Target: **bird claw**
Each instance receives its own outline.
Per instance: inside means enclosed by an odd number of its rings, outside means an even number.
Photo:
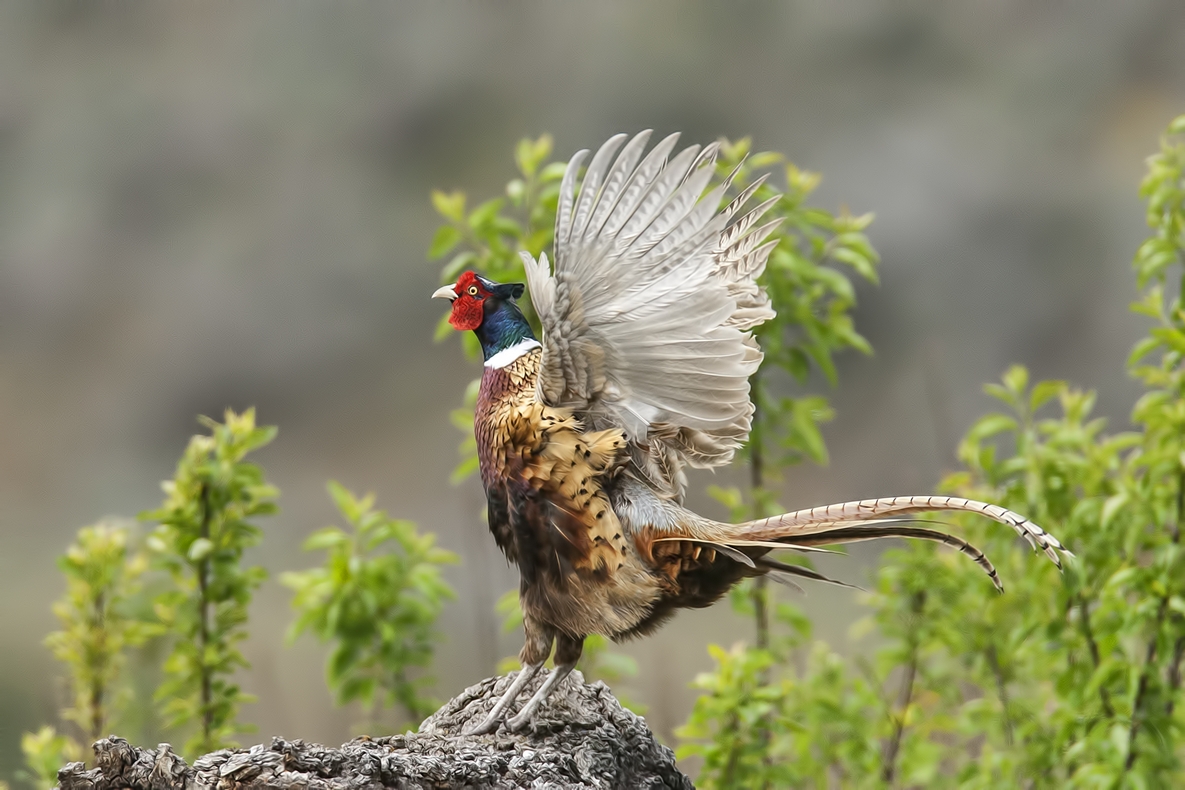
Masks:
[[[503,716],[488,715],[485,720],[474,729],[466,734],[470,736],[476,736],[492,734],[497,730],[502,721]]]
[[[549,697],[553,691],[570,673],[577,662],[573,661],[555,667],[533,695],[515,716],[506,722],[507,729],[512,732],[520,732],[526,729],[537,711]]]
[[[574,662],[556,667],[517,714],[504,722],[508,732],[519,733],[526,729],[540,706],[550,695],[556,686],[567,677],[576,664]],[[538,672],[542,665],[538,665],[525,667],[489,713],[484,721],[468,734],[473,736],[491,734],[497,731],[508,710],[529,680]]]
[[[529,711],[525,710],[505,721],[505,725],[508,731],[515,733],[519,733],[526,729],[530,723],[531,719],[530,715],[524,716],[524,712],[529,714]]]
[[[504,694],[500,697],[483,722],[468,734],[476,736],[494,733],[502,722],[509,707],[515,700],[524,687],[538,672],[542,666],[542,662],[537,664],[524,666],[520,671]]]

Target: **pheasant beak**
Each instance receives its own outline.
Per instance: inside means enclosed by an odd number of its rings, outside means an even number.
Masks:
[[[447,299],[451,302],[457,300],[457,295],[455,291],[455,285],[445,285],[438,289],[433,293],[431,298],[443,298]]]

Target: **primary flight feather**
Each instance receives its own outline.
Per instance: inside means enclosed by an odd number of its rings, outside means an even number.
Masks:
[[[490,531],[507,558],[519,567],[526,641],[520,656],[524,668],[476,732],[493,732],[554,649],[556,669],[506,725],[520,730],[579,659],[585,637],[593,633],[619,639],[649,632],[680,608],[708,606],[744,577],[763,575],[829,580],[820,574],[766,557],[774,549],[817,551],[820,546],[888,537],[910,537],[947,543],[971,557],[1001,587],[990,560],[963,539],[910,522],[912,514],[940,510],[977,512],[1009,526],[1060,567],[1061,543],[1025,517],[995,505],[947,496],[894,497],[824,506],[740,524],[719,523],[684,508],[685,467],[709,468],[727,464],[748,436],[753,412],[748,381],[763,359],[751,329],[775,315],[758,281],[776,241],[767,240],[778,223],[761,221],[777,197],[745,210],[757,182],[720,209],[732,178],[710,189],[719,145],[691,146],[672,156],[679,135],[669,135],[644,155],[650,131],[633,136],[615,135],[600,147],[580,177],[587,150],[571,158],[561,183],[553,250],[555,263],[523,253],[529,295],[544,330],[541,343],[514,302],[524,294],[523,284],[499,284],[470,271],[432,295],[451,300],[450,324],[478,335],[485,361],[475,416],[480,472],[487,496]]]

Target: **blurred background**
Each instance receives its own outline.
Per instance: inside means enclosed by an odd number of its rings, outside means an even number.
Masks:
[[[261,522],[267,538],[251,558],[276,573],[313,564],[298,548],[305,535],[335,519],[325,480],[376,492],[380,505],[430,531],[464,560],[447,572],[459,598],[445,610],[436,673],[442,699],[486,676],[522,643],[500,631],[493,600],[518,583],[478,518],[483,499],[477,479],[449,486],[460,437],[447,418],[478,369],[455,342],[431,340],[442,306],[429,300],[440,268],[424,256],[437,221],[427,199],[433,186],[492,197],[512,175],[514,141],[551,131],[559,159],[623,130],[683,131],[688,142],[747,135],[825,177],[815,202],[878,215],[868,234],[883,258],[880,286],[861,286],[857,324],[877,353],[841,357],[828,469],[801,467],[786,479],[783,501],[792,508],[871,496],[928,492],[953,464],[957,438],[991,404],[980,389],[1013,362],[1099,391],[1099,412],[1121,429],[1137,390],[1121,366],[1144,323],[1126,310],[1135,288],[1128,264],[1145,231],[1137,185],[1163,126],[1185,108],[1185,6],[1175,0],[1110,3],[985,2],[569,3],[474,2],[177,4],[24,2],[0,4],[0,777],[17,767],[19,733],[56,719],[59,671],[40,642],[57,625],[48,607],[64,586],[53,561],[84,523],[154,508],[199,415],[256,405],[261,422],[280,426],[279,439],[256,457],[282,491],[280,515]],[[290,593],[272,580],[256,596],[242,685],[260,699],[244,712],[260,733],[337,744],[349,738],[356,711],[334,709],[323,681],[324,650],[307,638],[286,647]],[[628,688],[665,741],[691,708],[690,680],[710,665],[704,644],[748,638],[752,627],[723,607],[681,615],[656,636],[624,648],[641,666]],[[802,603],[839,647],[859,609],[849,591],[812,587]],[[862,546],[827,570],[860,582],[878,551]],[[721,508],[697,492],[694,506],[719,516]],[[695,486],[732,479],[723,473],[696,477]]]

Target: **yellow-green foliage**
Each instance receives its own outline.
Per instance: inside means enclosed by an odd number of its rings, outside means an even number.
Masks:
[[[165,679],[156,692],[169,726],[192,730],[185,749],[191,757],[236,744],[232,736],[249,729],[237,721],[239,706],[254,700],[233,681],[235,670],[248,665],[237,645],[245,638],[248,607],[253,591],[267,578],[263,567],[242,567],[242,552],[260,541],[263,533],[249,519],[276,512],[277,490],[265,482],[261,468],[242,459],[249,453],[273,440],[276,428],[256,426],[253,408],[239,415],[227,410],[224,424],[202,419],[212,433],[193,437],[180,461],[174,479],[163,483],[166,497],[161,509],[141,515],[142,519],[160,522],[148,541],[156,565],[166,571],[173,586],[153,600],[160,631],[173,642],[164,666]]]
[[[139,590],[139,578],[147,564],[143,554],[130,548],[128,525],[117,523],[102,523],[83,528],[57,564],[66,577],[66,593],[52,607],[63,628],[47,637],[46,646],[67,668],[66,685],[70,702],[61,712],[63,719],[75,723],[86,745],[105,735],[129,696],[122,674],[129,649],[144,642],[149,628],[128,612],[130,600]],[[81,759],[85,751],[77,740],[47,725],[34,733],[25,733],[20,743],[27,767],[21,776],[37,789],[55,786],[57,770],[68,761]]]
[[[143,553],[129,549],[129,530],[125,524],[102,523],[81,529],[76,540],[57,562],[67,581],[66,594],[52,607],[64,630],[50,634],[45,643],[55,657],[67,666],[71,705],[63,711],[63,718],[77,724],[88,744],[103,736],[126,698],[121,676],[128,648],[142,643],[147,635],[145,625],[135,620],[127,611],[129,600],[139,590],[139,579],[147,564]]]
[[[842,661],[823,645],[809,645],[809,630],[792,621],[790,642],[776,642],[768,649],[713,650],[717,668],[696,681],[704,691],[682,735],[692,740],[683,751],[705,757],[701,787],[844,786],[1168,788],[1185,786],[1181,677],[1185,652],[1185,561],[1180,543],[1185,502],[1185,294],[1180,291],[1185,264],[1185,116],[1174,121],[1142,187],[1153,235],[1136,253],[1135,268],[1143,296],[1133,307],[1154,324],[1130,356],[1129,370],[1146,388],[1131,412],[1136,431],[1108,435],[1102,420],[1090,418],[1095,396],[1052,380],[1030,385],[1027,371],[1017,366],[986,390],[1006,407],[975,422],[958,450],[965,469],[943,481],[942,490],[1019,509],[1063,540],[1077,555],[1062,576],[1007,530],[969,516],[955,519],[996,564],[1007,591],[999,596],[977,567],[956,553],[918,542],[885,554],[869,602],[882,645],[872,660]]]
[[[333,644],[326,671],[328,683],[340,705],[358,700],[374,714],[378,706],[401,704],[409,723],[414,724],[435,709],[438,703],[423,691],[434,679],[423,672],[431,666],[438,634],[434,625],[445,603],[456,596],[441,574],[441,566],[458,562],[457,555],[435,546],[435,535],[419,533],[412,522],[390,518],[385,511],[375,510],[373,494],[360,499],[336,482],[329,483],[329,492],[350,527],[347,531],[331,525],[316,532],[303,544],[306,551],[325,550],[326,556],[322,567],[282,574],[281,581],[296,592],[292,604],[298,615],[290,630],[290,639],[307,630],[320,640]]]
[[[17,776],[23,780],[34,790],[50,790],[57,785],[57,771],[68,762],[80,760],[82,755],[82,749],[75,741],[67,736],[59,734],[54,727],[46,725],[34,733],[23,733],[21,740],[21,747],[25,760],[26,770],[18,772]]]

